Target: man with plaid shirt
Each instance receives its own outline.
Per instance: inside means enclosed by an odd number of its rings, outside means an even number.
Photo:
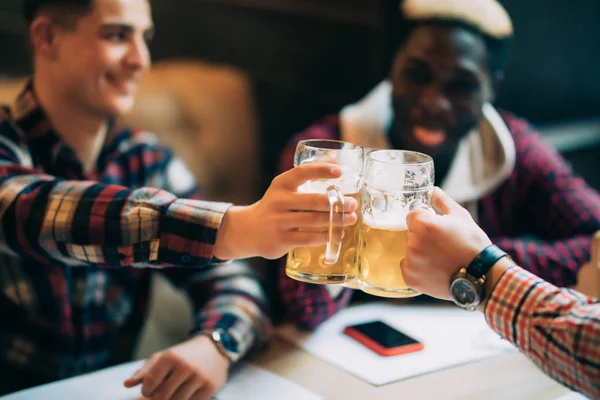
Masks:
[[[12,106],[0,108],[0,312],[0,394],[64,378],[129,360],[146,313],[151,271],[159,271],[188,293],[194,307],[195,324],[190,340],[156,354],[124,384],[131,387],[141,384],[144,396],[165,399],[208,399],[224,384],[230,366],[267,338],[270,327],[265,296],[256,276],[243,263],[221,261],[259,256],[278,258],[294,247],[327,243],[326,232],[308,232],[299,228],[316,228],[324,231],[329,222],[327,195],[297,193],[297,187],[307,180],[336,178],[342,174],[336,165],[315,164],[299,167],[276,178],[260,202],[244,207],[198,200],[198,191],[184,166],[148,132],[136,132],[119,126],[116,118],[131,109],[138,81],[150,65],[147,43],[153,31],[148,0],[25,0],[25,11],[33,53],[34,75]],[[348,197],[345,206],[345,225],[356,223],[356,202]]]
[[[545,142],[528,122],[493,106],[495,91],[503,75],[503,67],[513,31],[511,19],[497,0],[434,1],[420,0],[401,0],[389,78],[379,84],[359,102],[344,107],[339,114],[327,117],[295,136],[281,155],[280,173],[293,167],[293,154],[298,141],[308,139],[332,139],[348,141],[369,148],[393,148],[424,152],[434,158],[436,183],[453,199],[466,208],[495,244],[508,253],[523,268],[557,286],[574,286],[579,268],[589,261],[592,236],[600,227],[600,195],[574,174],[563,158]],[[314,328],[350,301],[353,291],[339,287],[312,285],[289,279],[282,268],[280,272],[279,288],[288,318],[309,329]]]
[[[600,300],[568,289],[562,289],[523,269],[494,246],[482,229],[474,222],[469,213],[441,190],[436,189],[433,198],[433,203],[440,216],[421,210],[408,214],[407,221],[409,232],[407,246],[410,250],[401,265],[403,276],[409,286],[439,299],[453,300],[464,308],[465,301],[473,301],[472,305],[483,312],[490,327],[502,337],[509,341],[548,375],[567,386],[594,399],[600,398]],[[471,287],[454,284],[466,277],[462,272],[473,273],[474,268],[484,273],[478,306],[465,288]]]

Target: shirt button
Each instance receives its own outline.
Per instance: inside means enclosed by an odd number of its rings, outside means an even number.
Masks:
[[[191,256],[188,254],[183,254],[181,257],[182,262],[187,263],[189,263],[191,260]]]

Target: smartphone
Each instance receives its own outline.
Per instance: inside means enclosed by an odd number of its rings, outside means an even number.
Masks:
[[[415,352],[423,350],[424,344],[381,321],[379,320],[348,326],[344,329],[344,333],[373,351],[378,354],[386,357]]]

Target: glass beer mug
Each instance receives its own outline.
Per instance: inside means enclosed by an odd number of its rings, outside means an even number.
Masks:
[[[327,244],[323,246],[294,248],[288,255],[286,265],[286,274],[293,279],[306,282],[325,284],[338,284],[354,280],[357,273],[357,265],[356,252],[358,241],[358,222],[350,227],[343,228],[343,197],[347,196],[355,198],[360,206],[360,193],[364,154],[362,147],[340,141],[315,139],[300,141],[297,147],[294,160],[294,166],[314,162],[330,162],[337,163],[342,171],[342,175],[339,179],[329,180],[309,181],[298,188],[298,192],[309,193],[322,193],[328,195],[330,202],[330,224]],[[358,209],[356,214],[361,217]]]
[[[363,291],[377,296],[398,298],[418,296],[420,293],[410,288],[405,284],[400,267],[400,262],[406,255],[407,230],[406,219],[409,212],[417,208],[431,208],[431,202],[434,186],[434,164],[431,157],[421,153],[398,150],[379,150],[370,153],[367,159],[364,177],[362,213],[362,219],[360,227],[358,259],[358,280]]]

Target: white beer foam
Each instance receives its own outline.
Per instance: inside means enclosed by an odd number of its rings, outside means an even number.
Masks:
[[[363,215],[363,223],[374,229],[397,231],[408,230],[406,222],[407,213],[396,212],[390,213],[389,212],[380,214],[376,217],[372,216],[373,215],[367,213]]]

